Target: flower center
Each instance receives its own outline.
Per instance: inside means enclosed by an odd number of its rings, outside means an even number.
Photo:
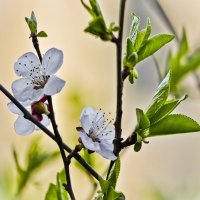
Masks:
[[[93,142],[97,142],[99,143],[101,142],[101,138],[108,135],[111,131],[112,132],[108,127],[112,122],[114,120],[109,120],[108,117],[107,119],[108,115],[106,116],[105,117],[105,113],[102,113],[101,110],[97,112],[92,122],[92,126],[90,127],[88,135],[92,140]],[[111,113],[109,113],[110,116]]]
[[[37,76],[33,77],[32,82],[30,82],[34,85],[34,89],[37,89],[35,90],[39,89],[44,88],[44,87],[47,82],[49,78],[49,76],[45,76],[44,75],[40,76]]]
[[[99,138],[98,138],[96,134],[93,130],[89,130],[89,135],[88,136],[93,140],[91,141],[100,143],[101,142]]]

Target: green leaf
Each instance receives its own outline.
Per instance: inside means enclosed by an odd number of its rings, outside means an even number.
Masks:
[[[110,183],[109,185],[109,183],[110,182],[103,179],[100,177],[99,176],[98,180],[100,184],[101,190],[103,194],[106,194],[109,188]]]
[[[162,81],[157,90],[152,100],[152,102],[149,107],[146,113],[146,115],[151,121],[151,119],[156,112],[162,107],[167,99],[169,92],[169,87],[170,75],[169,72],[163,81]]]
[[[49,188],[46,194],[45,200],[69,200],[68,194],[63,185],[65,182],[66,184],[65,173],[63,169],[62,171],[57,173],[57,183],[56,185],[51,183],[50,182]]]
[[[124,197],[123,193],[119,192],[117,192],[114,190],[115,189],[111,187],[109,190],[108,195],[107,197],[104,197],[104,200],[109,200],[107,199],[112,200],[124,200],[125,199],[125,195]]]
[[[102,18],[102,14],[98,3],[96,0],[90,0],[90,2],[92,9],[96,16],[101,16]]]
[[[57,173],[57,185],[58,189],[57,193],[58,197],[59,200],[66,200],[70,199],[68,197],[68,195],[63,185],[64,184],[66,184],[65,172],[63,169],[62,171]]]
[[[37,31],[37,26],[36,22],[33,21],[33,20],[26,17],[25,16],[25,20],[27,23],[31,32],[32,33],[36,33]]]
[[[51,183],[50,184],[48,190],[45,197],[45,200],[58,200],[57,193],[57,186]]]
[[[129,78],[129,81],[132,85],[134,83],[134,79],[133,70],[131,70],[128,78]]]
[[[36,17],[34,11],[32,11],[31,15],[31,19],[34,23],[35,21],[36,26],[37,24],[37,22]]]
[[[102,17],[98,17],[96,18],[90,22],[88,27],[83,31],[88,32],[96,36],[101,38],[101,39],[106,41],[107,40],[111,40],[112,38],[112,37],[111,33],[108,32],[104,21]]]
[[[115,31],[113,32],[119,31],[119,27],[114,24],[116,23],[112,22],[111,21],[109,28],[109,29],[110,32]]]
[[[136,39],[138,30],[139,28],[140,22],[140,18],[138,17],[134,14],[132,14],[132,21],[130,30],[129,37],[133,44],[134,44]]]
[[[174,40],[174,35],[162,34],[158,34],[160,35],[157,35],[149,39],[143,47],[139,50],[138,55],[138,62],[143,60],[148,57],[152,55],[162,47],[166,44],[170,42],[173,38]]]
[[[184,97],[183,95],[183,97],[179,99],[175,99],[167,101],[165,103],[154,115],[151,119],[151,125],[155,124],[156,123],[171,113],[180,103],[188,97],[186,94]]]
[[[110,186],[111,186],[115,189],[118,178],[120,171],[120,158],[118,157],[115,162],[115,164],[114,169],[113,169],[111,174],[108,180],[110,184]]]
[[[82,5],[84,6],[86,10],[90,13],[92,17],[96,17],[96,15],[93,11],[92,8],[91,8],[86,4],[85,4],[83,0],[81,0]]]
[[[169,115],[164,118],[157,123],[152,126],[151,125],[149,129],[149,133],[148,137],[166,135],[183,133],[196,132],[200,131],[200,125],[195,121],[189,117],[184,115],[176,114],[172,115]]]
[[[182,57],[179,61],[178,58],[179,51],[176,56],[172,56],[168,62],[171,67],[171,84],[170,82],[171,87],[170,89],[172,93],[176,92],[179,84],[184,77],[189,74],[193,72],[199,68],[200,66],[200,51],[198,50],[193,53],[193,54],[188,57],[188,55],[184,57]],[[184,63],[183,61],[184,59]]]
[[[40,31],[37,35],[37,37],[48,37],[47,33],[43,31]]]
[[[127,38],[126,52],[126,57],[127,57],[133,53],[134,51],[134,46],[130,38]]]
[[[134,145],[134,150],[135,152],[139,152],[140,151],[142,146],[142,142],[136,142]]]
[[[189,47],[187,38],[186,34],[185,29],[183,29],[182,38],[180,42],[178,56],[180,59],[182,57],[188,53]]]
[[[137,121],[138,125],[138,129],[142,129],[143,130],[149,127],[150,126],[150,122],[148,118],[144,113],[143,110],[142,110],[138,108],[136,108]]]
[[[134,47],[134,48],[137,53],[140,49],[140,48],[144,46],[148,40],[149,37],[151,33],[151,23],[149,18],[147,18],[147,24],[146,28],[142,30],[137,33],[137,36]]]

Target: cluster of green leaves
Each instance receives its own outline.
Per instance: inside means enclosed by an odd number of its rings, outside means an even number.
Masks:
[[[113,22],[107,27],[103,16],[99,5],[97,1],[95,0],[89,0],[90,4],[90,6],[86,5],[83,0],[81,0],[82,4],[85,8],[90,14],[92,16],[92,20],[90,21],[88,26],[84,31],[92,34],[100,38],[105,41],[109,41],[112,40],[114,31],[118,31],[119,28]]]
[[[25,166],[21,166],[19,162],[18,155],[15,149],[13,149],[13,154],[14,158],[18,173],[18,183],[17,194],[19,195],[25,187],[26,185],[30,180],[34,174],[38,170],[43,166],[56,158],[59,154],[59,152],[48,152],[43,150],[39,142],[39,138],[36,138],[36,139],[32,141],[25,157],[26,158],[26,162]]]
[[[68,194],[63,185],[65,182],[66,184],[65,172],[63,169],[62,171],[57,173],[57,177],[56,184],[50,183],[48,190],[46,194],[45,200],[69,200]]]
[[[101,189],[102,190],[98,191],[98,196],[94,198],[96,199],[94,200],[124,200],[125,198],[125,196],[120,192],[115,191],[116,185],[120,171],[120,160],[118,157],[116,161],[115,160],[115,165],[109,178],[107,179],[109,180],[105,180],[100,177],[99,176],[99,181]]]
[[[170,82],[171,88],[171,92],[178,95],[179,93],[179,87],[178,89],[179,84],[184,77],[190,74],[196,70],[200,65],[200,50],[193,51],[192,55],[189,49],[189,46],[185,30],[183,30],[183,32],[181,40],[180,40],[177,52],[173,54],[170,52],[168,57],[166,66],[167,72],[170,68],[171,72],[171,84]]]
[[[200,131],[200,125],[195,121],[189,117],[185,115],[179,114],[170,114],[181,102],[187,98],[187,94],[181,98],[175,98],[168,100],[170,92],[170,83],[171,73],[168,73],[165,78],[161,83],[158,88],[146,113],[140,109],[136,109],[137,119],[137,126],[135,132],[137,135],[137,141],[134,147],[135,151],[139,151],[141,148],[143,140],[145,143],[145,138],[156,136],[161,136],[173,134],[187,133],[192,132],[196,132]]]
[[[36,17],[33,11],[32,10],[31,16],[30,18],[26,17],[25,16],[25,20],[27,23],[31,33],[30,37],[34,36],[33,35],[33,34],[38,37],[47,37],[47,33],[45,31],[41,31],[37,33],[37,22]]]
[[[139,31],[140,22],[140,18],[133,14],[132,17],[133,18],[129,35],[127,39],[126,52],[123,61],[124,68],[128,68],[130,72],[129,77],[130,84],[131,83],[133,83],[135,78],[137,78],[137,73],[135,69],[134,68],[136,64],[143,60],[152,55],[162,47],[173,39],[174,37],[173,35],[165,34],[159,34],[149,38],[151,34],[151,24],[150,19],[147,19],[147,23],[146,28]]]

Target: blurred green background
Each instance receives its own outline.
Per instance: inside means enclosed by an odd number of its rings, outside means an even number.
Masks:
[[[114,44],[102,42],[83,32],[90,18],[79,1],[59,0],[50,0],[46,1],[36,0],[21,0],[17,1],[7,0],[0,0],[0,21],[1,25],[0,42],[0,52],[1,68],[0,77],[1,83],[10,90],[12,81],[16,79],[13,68],[14,62],[25,52],[34,51],[29,35],[29,31],[23,17],[29,17],[32,10],[35,12],[40,30],[45,30],[50,37],[38,40],[43,54],[51,47],[62,49],[64,53],[64,62],[62,68],[58,71],[59,76],[66,80],[67,84],[60,94],[53,97],[58,125],[64,139],[72,148],[78,139],[75,127],[79,126],[79,115],[84,106],[92,106],[96,108],[102,108],[106,113],[111,112],[113,117],[115,116],[116,93],[115,48]],[[200,199],[199,189],[200,185],[200,160],[199,156],[200,146],[200,135],[196,133],[183,135],[151,138],[149,145],[144,145],[140,153],[135,153],[131,147],[123,157],[120,177],[119,178],[118,189],[124,192],[128,200],[193,200]],[[57,146],[48,137],[39,132],[23,137],[18,135],[14,132],[13,125],[16,116],[9,112],[7,108],[8,99],[1,93],[0,102],[1,107],[0,122],[0,200],[10,200],[16,186],[17,174],[12,152],[13,145],[18,153],[20,162],[25,165],[24,158],[30,142],[41,134],[41,144],[43,149],[48,152],[57,151]],[[143,108],[147,107],[158,84],[158,78],[153,59],[149,58],[137,66],[139,78],[132,86],[126,81],[124,91],[124,114],[123,123],[124,137],[129,134],[136,124],[135,107]],[[188,34],[191,50],[200,47],[200,31],[199,16],[200,4],[198,0],[183,1],[161,0],[160,2],[179,36],[184,25]],[[140,16],[142,22],[141,26],[144,27],[147,16],[151,18],[153,30],[153,34],[162,32],[171,33],[158,14],[153,0],[128,0],[125,21],[125,38],[128,33],[131,21],[131,13],[133,12]],[[43,199],[50,181],[55,182],[56,173],[62,169],[62,159],[58,158],[48,164],[35,176],[31,180],[24,190],[20,199],[24,200]],[[184,90],[189,94],[189,98],[178,108],[179,112],[184,113],[199,121],[199,111],[200,93],[196,87],[196,83],[192,75],[184,79]],[[93,187],[88,176],[74,166],[72,170],[72,182],[77,198],[81,200],[87,198]],[[117,21],[119,0],[99,0],[106,22]],[[98,159],[95,165],[101,174],[106,168],[109,162],[96,156]],[[169,47],[176,49],[174,42],[156,55],[157,59],[162,63]]]

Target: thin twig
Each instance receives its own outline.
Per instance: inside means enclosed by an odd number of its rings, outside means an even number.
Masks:
[[[54,132],[56,140],[57,143],[60,150],[60,151],[62,158],[65,170],[67,184],[64,185],[66,190],[67,190],[72,200],[75,200],[75,198],[71,183],[70,171],[69,170],[70,160],[68,159],[67,158],[64,150],[62,138],[59,133],[55,118],[53,106],[52,100],[51,96],[48,96],[48,101],[50,112],[49,118],[50,118]]]
[[[56,142],[59,148],[63,162],[65,171],[66,178],[67,184],[64,184],[65,188],[68,192],[72,200],[75,200],[75,198],[71,183],[71,178],[69,168],[70,162],[71,161],[66,158],[65,150],[64,150],[62,138],[58,130],[57,124],[55,118],[53,105],[52,101],[52,97],[50,96],[48,96],[48,102],[50,111],[49,118],[50,120],[54,131]],[[42,57],[41,52],[39,47],[39,43],[37,37],[38,36],[34,33],[32,36],[32,42],[35,49],[37,53],[41,63],[42,65]]]
[[[120,3],[119,25],[119,33],[116,44],[117,52],[117,98],[116,115],[115,124],[114,122],[115,128],[115,132],[114,147],[114,151],[115,155],[118,155],[121,149],[120,147],[121,141],[121,136],[122,130],[121,126],[122,116],[122,101],[123,89],[122,70],[122,41],[123,37],[124,19],[124,14],[125,10],[126,0],[121,0]]]
[[[24,115],[24,119],[25,118],[32,122],[37,126],[47,135],[52,139],[55,141],[56,141],[56,139],[53,133],[42,124],[26,110],[26,108],[12,96],[8,90],[1,84],[0,85],[0,91],[21,110]],[[74,156],[77,161],[95,178],[98,180],[98,177],[102,177],[83,159],[77,152]],[[69,147],[69,146],[64,143],[62,144],[65,150],[69,153],[73,150]]]
[[[113,151],[116,156],[118,156],[120,151],[121,151],[121,138],[122,130],[121,126],[122,116],[122,105],[123,87],[122,68],[122,44],[123,36],[124,20],[125,10],[126,0],[121,0],[120,2],[119,21],[119,33],[118,38],[114,38],[113,41],[114,42],[115,42],[117,50],[117,98],[116,113],[116,117],[114,125],[115,125],[115,138],[113,142],[114,144],[114,149]],[[107,178],[108,178],[112,168],[114,164],[114,161],[111,161],[109,166],[107,174]]]

